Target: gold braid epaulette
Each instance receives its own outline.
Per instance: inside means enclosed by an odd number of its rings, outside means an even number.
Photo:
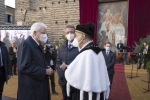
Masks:
[[[84,48],[94,48],[92,47],[96,48],[100,48],[96,45],[91,45]]]
[[[83,48],[80,52],[80,53],[86,50],[90,49],[93,50],[96,54],[100,53],[98,52],[102,50],[98,47],[98,46],[94,44],[95,45],[91,44],[93,45],[89,45]]]

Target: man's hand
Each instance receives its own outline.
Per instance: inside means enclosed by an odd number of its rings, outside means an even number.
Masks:
[[[63,61],[63,63],[60,67],[60,69],[64,70],[63,71],[67,68],[68,64],[67,66]]]
[[[9,80],[11,76],[12,75],[7,75],[7,80]]]
[[[53,69],[52,68],[48,66],[48,69],[46,69],[46,75],[52,75],[53,73]]]

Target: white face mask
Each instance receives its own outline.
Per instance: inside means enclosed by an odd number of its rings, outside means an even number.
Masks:
[[[70,33],[65,36],[68,38],[66,39],[70,41],[74,39],[74,34]]]
[[[79,43],[81,42],[82,42],[83,38],[80,42],[78,42],[77,38],[75,38],[72,44],[73,44],[74,47],[79,47]],[[80,38],[82,36],[81,34],[78,38]]]
[[[48,38],[47,35],[48,34],[41,34],[40,37],[40,42],[42,43],[46,43]]]

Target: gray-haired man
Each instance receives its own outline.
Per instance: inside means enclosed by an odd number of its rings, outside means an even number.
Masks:
[[[49,81],[48,76],[52,74],[53,72],[53,70],[47,64],[44,56],[43,47],[40,45],[46,42],[48,37],[47,36],[46,32],[47,26],[43,23],[39,22],[35,22],[31,27],[31,33],[29,37],[19,45],[17,56],[18,68],[18,100],[51,100],[50,96]]]
[[[75,35],[74,36],[75,31],[75,27],[71,24],[69,24],[65,27],[64,32],[65,30],[65,34],[64,34],[67,39],[67,41],[63,44],[62,44],[58,50],[57,59],[57,61],[56,66],[59,77],[59,84],[61,87],[63,95],[63,99],[66,100],[67,100],[66,85],[66,84],[67,83],[65,78],[64,75],[65,70],[64,72],[60,67],[62,66],[69,65],[75,58],[78,54],[79,53],[78,48],[73,46],[72,43],[74,39]]]

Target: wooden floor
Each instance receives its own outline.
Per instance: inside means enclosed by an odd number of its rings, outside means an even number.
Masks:
[[[10,80],[9,79],[8,84],[5,84],[3,95],[6,96],[13,98],[16,98],[17,96],[17,90],[18,80],[18,76],[16,75],[14,76],[12,76]],[[56,95],[55,95],[51,93],[51,96],[52,100],[61,100],[62,99],[62,95],[60,87],[58,83],[58,76],[56,72],[55,73],[55,79],[56,77],[55,81],[56,87],[56,91],[60,94]]]
[[[143,92],[147,91],[142,88],[148,89],[148,84],[146,83],[148,81],[148,77],[147,70],[146,70],[142,68],[138,70],[138,74],[136,74],[137,70],[137,66],[138,65],[134,64],[133,69],[133,78],[127,78],[126,78],[128,86],[132,100],[150,100],[150,91],[145,93]],[[129,77],[127,76],[131,75],[131,71],[132,67],[131,65],[125,65],[125,73],[126,77]],[[141,81],[143,80],[146,81],[146,82]],[[135,77],[135,76],[139,76],[140,77]]]
[[[125,65],[125,73],[127,82],[129,89],[132,99],[133,100],[150,100],[150,92],[144,93],[143,93],[145,90],[143,88],[147,89],[147,83],[146,83],[140,80],[144,80],[147,81],[147,71],[143,69],[139,69],[138,74],[139,77],[132,78],[132,79],[127,77],[132,74],[130,73],[131,71],[132,66],[130,65]],[[8,83],[9,84],[5,84],[3,95],[6,96],[13,97],[11,98],[16,98],[17,92],[17,87],[18,81],[17,83],[18,77],[16,76],[12,76]],[[55,71],[56,85],[56,91],[60,94],[58,95],[51,94],[52,100],[61,100],[62,98],[61,90],[59,85],[58,84],[58,77],[56,72]],[[133,71],[133,76],[136,76],[136,72],[137,66],[135,65],[132,67],[134,68]]]

